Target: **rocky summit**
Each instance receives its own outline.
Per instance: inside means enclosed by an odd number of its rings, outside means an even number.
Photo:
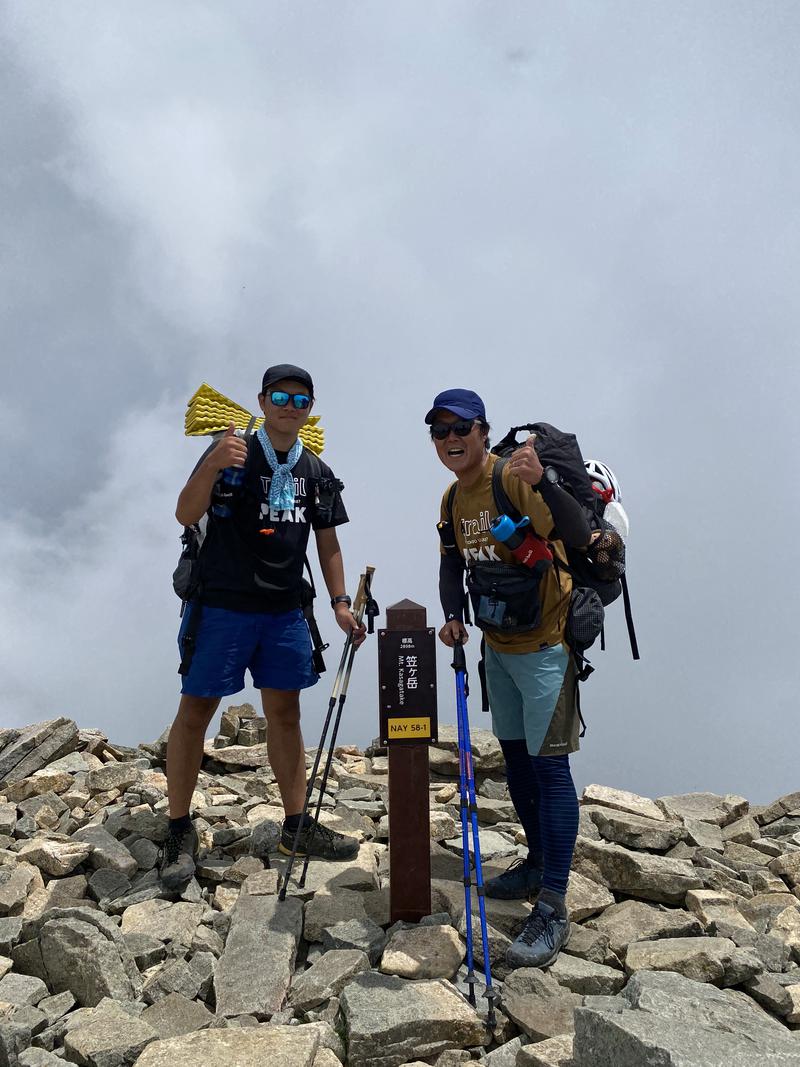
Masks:
[[[800,790],[759,808],[738,796],[701,793],[650,798],[602,785],[589,785],[581,798],[581,818],[568,899],[572,924],[570,944],[548,970],[508,969],[504,955],[531,909],[525,902],[487,900],[489,952],[499,1000],[495,1027],[488,1030],[485,998],[473,1010],[465,996],[465,913],[455,744],[446,731],[431,753],[432,914],[417,924],[390,923],[388,873],[388,759],[385,751],[344,746],[335,750],[321,821],[360,840],[358,857],[341,862],[312,861],[304,888],[293,883],[283,903],[276,890],[287,859],[277,851],[283,812],[267,749],[266,722],[247,704],[224,711],[218,736],[208,743],[192,809],[201,849],[196,877],[178,897],[164,893],[157,874],[158,852],[167,830],[165,738],[129,749],[64,717],[0,732],[0,1067],[53,1067],[64,1062],[97,1067],[246,1067],[271,1063],[285,1067],[388,1067],[428,1064],[449,1067],[475,1060],[502,1067],[800,1067]],[[474,730],[474,754],[485,878],[493,877],[526,850],[508,795],[499,745],[487,731]],[[484,966],[475,895],[472,910],[477,964]]]

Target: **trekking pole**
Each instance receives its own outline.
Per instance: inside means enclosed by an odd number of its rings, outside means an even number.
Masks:
[[[351,636],[348,659],[338,699],[337,713],[334,722],[324,770],[319,792],[308,848],[298,885],[304,888],[313,844],[330,771],[337,737],[348,688],[355,654],[357,647]],[[380,610],[371,593],[371,583],[375,568],[368,566],[361,576],[353,606],[353,614],[356,620],[360,624],[366,612],[368,623],[368,633],[374,633],[374,620]]]
[[[469,850],[469,822],[465,751],[462,722],[462,692],[466,687],[465,657],[462,643],[458,640],[454,647],[454,660],[452,665],[456,673],[456,693],[459,770],[460,814],[462,837],[463,877],[465,900],[467,971],[468,1000],[472,1006],[476,1007],[473,947],[472,912],[471,889],[472,883]]]
[[[487,1027],[492,1028],[496,1026],[495,1003],[498,995],[492,984],[485,903],[484,886],[479,837],[474,774],[467,703],[468,689],[465,653],[462,640],[456,639],[454,646],[453,668],[456,674],[456,685],[460,782],[461,796],[462,841],[464,854],[465,914],[467,925],[468,983],[470,987],[470,1003],[475,1007],[471,907],[471,868],[469,858],[467,822],[471,820],[475,866],[476,889],[478,900],[486,988],[484,995],[488,1001]]]
[[[349,651],[352,645],[352,635],[348,634],[338,669],[336,674],[319,745],[316,752],[313,766],[307,786],[303,808],[299,824],[294,836],[291,855],[283,878],[278,896],[279,901],[284,901],[300,838],[304,825],[305,817],[310,801],[323,750],[325,740],[341,684]]]
[[[304,828],[305,820],[334,708],[338,705],[317,802],[312,830],[299,884],[304,888],[310,857],[310,850],[313,843],[327,783],[356,649],[352,631],[347,636],[328,707],[325,722],[307,787],[304,806],[294,838],[292,850],[279,893],[279,900],[285,900],[291,873],[297,854],[300,837]],[[351,612],[359,625],[366,612],[368,620],[368,633],[374,632],[374,619],[378,613],[378,607],[371,595],[371,582],[375,567],[368,566],[361,576]]]

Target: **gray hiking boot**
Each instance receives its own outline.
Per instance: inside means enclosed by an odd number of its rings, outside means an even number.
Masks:
[[[566,946],[570,937],[570,922],[563,905],[559,906],[554,902],[549,904],[541,895],[520,934],[506,952],[506,964],[512,968],[549,966],[556,960],[562,948]]]
[[[185,889],[195,873],[199,845],[198,836],[194,826],[190,824],[188,828],[182,831],[170,830],[158,855],[158,867],[163,889],[172,892],[179,892]]]
[[[296,856],[304,857],[308,855],[330,860],[345,860],[353,857],[359,852],[359,842],[353,838],[346,836],[319,823],[314,827],[313,820],[300,832]],[[291,855],[296,832],[287,828],[284,824],[278,848],[284,855]]]
[[[489,898],[511,900],[533,900],[538,893],[541,886],[542,872],[541,868],[532,866],[527,858],[520,858],[514,862],[501,874],[488,880],[485,884],[485,895]]]

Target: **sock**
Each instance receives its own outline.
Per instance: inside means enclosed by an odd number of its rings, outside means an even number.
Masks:
[[[544,903],[552,908],[558,918],[567,920],[567,913],[565,896],[543,888],[540,892],[536,903]]]
[[[191,818],[189,812],[187,814],[176,819],[169,818],[169,828],[170,832],[185,832],[191,828]]]
[[[284,820],[284,829],[292,833],[296,831],[300,823],[302,812],[288,816],[286,816]],[[313,825],[313,818],[308,814],[306,813],[303,824],[305,828]]]
[[[543,855],[543,870],[542,888],[562,899],[566,895],[572,857],[579,824],[579,806],[570,768],[568,755],[529,758],[538,782],[539,792],[539,826]]]
[[[540,870],[543,866],[543,856],[538,812],[539,800],[539,789],[537,777],[531,763],[525,740],[499,740],[505,758],[508,788],[513,805],[525,832],[529,850],[528,861],[529,865]]]

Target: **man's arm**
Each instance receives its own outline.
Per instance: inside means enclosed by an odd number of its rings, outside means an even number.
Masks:
[[[440,600],[446,621],[456,620],[463,621],[464,601],[464,575],[465,565],[462,558],[453,554],[443,554],[440,559],[439,578],[439,590]]]
[[[194,471],[179,496],[175,512],[177,521],[184,526],[189,526],[199,521],[209,508],[213,489],[220,471],[227,467],[235,466],[242,467],[246,463],[248,449],[246,441],[236,436],[234,424],[232,422],[225,434],[206,454]]]
[[[585,548],[590,544],[591,531],[583,509],[576,499],[558,485],[552,485],[544,480],[535,487],[550,510],[557,537],[568,547]]]
[[[323,577],[329,594],[331,598],[346,595],[343,558],[335,526],[316,530],[315,534],[318,556]]]
[[[440,639],[451,648],[456,639],[468,641],[468,635],[463,622],[464,608],[464,575],[465,565],[463,559],[451,552],[442,554],[440,559],[439,580],[439,590],[440,600],[446,621],[439,633]]]
[[[318,557],[324,581],[331,599],[346,594],[343,558],[335,526],[315,530]],[[346,632],[353,631],[355,639],[356,647],[362,643],[367,632],[364,624],[359,625],[346,603],[339,603],[334,606],[337,624]]]

